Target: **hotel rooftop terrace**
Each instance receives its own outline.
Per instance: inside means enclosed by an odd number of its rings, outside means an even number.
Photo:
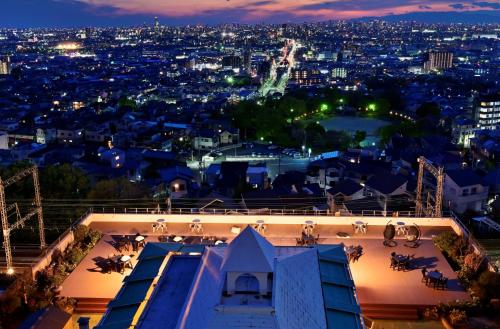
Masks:
[[[432,237],[446,231],[460,231],[458,225],[451,218],[377,217],[276,216],[214,215],[122,214],[91,214],[81,222],[97,229],[106,234],[64,282],[61,295],[77,299],[76,314],[87,314],[104,313],[107,303],[116,298],[123,284],[132,283],[138,274],[126,269],[123,275],[115,272],[103,274],[98,269],[97,260],[117,252],[111,243],[116,237],[142,235],[148,243],[141,252],[130,252],[133,266],[137,269],[137,263],[147,259],[146,255],[153,246],[177,246],[183,250],[184,258],[195,259],[199,257],[189,253],[199,253],[202,246],[193,246],[188,243],[199,244],[203,237],[210,236],[229,244],[246,225],[265,224],[266,229],[262,234],[269,242],[278,247],[295,247],[306,222],[314,224],[314,235],[318,236],[317,243],[321,249],[324,245],[362,245],[364,254],[357,261],[349,264],[362,314],[371,318],[416,319],[422,309],[443,302],[469,299],[468,293],[460,285],[455,273],[442,254],[433,244]],[[384,247],[384,228],[388,221],[410,225],[417,224],[423,234],[418,248],[407,248],[404,236],[396,236],[397,247]],[[422,283],[421,267],[431,270],[437,269],[449,279],[447,289],[435,289]],[[413,256],[413,269],[406,271],[394,271],[390,266],[390,256],[392,252]],[[181,265],[164,272],[165,277],[171,276],[174,280],[195,267],[194,262],[180,258],[174,262]],[[163,293],[174,294],[180,299],[185,292],[174,289],[159,278],[158,296]],[[181,244],[161,244],[167,236],[184,238]],[[361,221],[367,224],[366,233],[354,231],[353,223]],[[152,320],[151,314],[146,311],[143,317],[144,329]],[[202,224],[202,232],[194,233],[192,229],[193,222]],[[153,225],[164,223],[163,233],[160,229],[153,232]],[[327,260],[321,259],[320,266],[329,266]],[[158,268],[158,259],[151,267]],[[145,291],[147,287],[141,286],[138,290]],[[166,247],[159,247],[164,254]],[[180,280],[178,285],[188,284]],[[110,306],[117,302],[122,298],[117,298]]]

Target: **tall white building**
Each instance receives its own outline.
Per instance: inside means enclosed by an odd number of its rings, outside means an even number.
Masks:
[[[486,129],[491,130],[496,129],[500,123],[500,95],[496,94],[497,95],[490,95],[480,98],[479,103],[476,109],[476,119],[477,127],[481,129]]]
[[[4,58],[0,58],[0,75],[6,75],[10,74],[11,70],[11,64],[9,56]]]
[[[426,60],[424,63],[424,71],[428,72],[433,71],[448,69],[453,66],[453,53],[445,51],[434,51],[428,53]]]

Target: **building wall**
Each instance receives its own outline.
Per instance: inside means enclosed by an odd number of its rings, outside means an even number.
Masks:
[[[185,180],[181,179],[176,179],[171,182],[169,188],[170,186],[171,195],[173,199],[180,198],[188,194],[187,186],[187,182]]]
[[[226,131],[225,131],[220,134],[220,143],[223,144],[232,144],[233,142],[233,135],[230,133]]]
[[[458,186],[453,180],[446,176],[444,184],[444,192],[443,194],[445,203],[450,205],[451,209],[459,213],[462,213],[468,209],[476,211],[481,211],[484,207],[486,203],[488,195],[488,187],[480,184],[463,187]],[[471,190],[475,188],[475,193]]]
[[[9,135],[6,133],[0,132],[0,149],[5,150],[9,149]]]
[[[218,143],[211,138],[199,137],[195,137],[193,140],[193,145],[194,149],[199,150],[209,150],[218,147]]]
[[[477,109],[476,114],[476,120],[479,128],[482,129],[491,129],[489,130],[497,129],[497,125],[500,124],[500,99],[497,101],[481,101]]]

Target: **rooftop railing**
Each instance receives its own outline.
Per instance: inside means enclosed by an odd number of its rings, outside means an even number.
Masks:
[[[92,213],[112,213],[135,214],[181,214],[226,215],[261,215],[302,216],[307,215],[341,217],[351,217],[355,216],[366,217],[416,217],[415,211],[392,211],[370,210],[346,211],[333,212],[329,210],[299,209],[271,209],[267,208],[259,209],[243,209],[231,208],[233,209],[221,208],[204,209],[198,208],[184,208],[160,209],[156,207],[152,208],[105,207],[104,207],[94,207],[89,210]],[[450,217],[450,212],[443,212],[442,217]]]

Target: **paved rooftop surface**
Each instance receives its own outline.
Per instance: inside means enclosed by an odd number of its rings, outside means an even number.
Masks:
[[[97,263],[111,255],[120,253],[112,246],[111,241],[113,240],[111,236],[105,235],[82,261],[63,283],[61,294],[63,296],[78,298],[114,298],[122,285],[122,281],[126,275],[130,274],[131,270],[126,268],[124,275],[116,272],[106,273],[101,273],[100,269]],[[134,267],[137,262],[137,252],[123,252],[132,256],[132,263]]]
[[[316,226],[315,234],[320,234],[319,244],[330,244],[343,243],[347,245],[363,245],[364,255],[355,263],[351,263],[351,270],[357,289],[360,304],[403,304],[430,305],[445,301],[468,298],[468,294],[459,286],[456,276],[440,252],[432,243],[431,236],[452,228],[446,227],[421,227],[423,239],[419,248],[404,247],[402,238],[397,238],[398,246],[394,248],[384,247],[382,243],[383,226],[369,226],[367,234],[354,234],[352,227],[346,225]],[[96,270],[95,261],[100,258],[117,252],[109,242],[113,238],[109,235],[134,234],[138,232],[146,235],[146,241],[157,241],[162,232],[153,234],[149,223],[119,223],[95,222],[90,225],[107,234],[84,259],[63,284],[62,295],[70,297],[114,298],[121,286],[124,275],[116,273],[104,274]],[[420,268],[409,271],[393,271],[389,266],[391,251],[404,254],[414,254],[418,267],[425,266],[430,269],[439,269],[449,280],[449,289],[444,291],[431,288],[422,283]],[[301,225],[270,225],[264,235],[272,244],[284,246],[296,245],[296,238],[300,236]],[[232,240],[236,234],[231,233],[232,224],[204,224],[204,234]],[[193,235],[185,223],[169,224],[167,235]],[[349,233],[350,238],[337,238],[337,232]],[[131,261],[135,264],[138,257],[134,256]]]

